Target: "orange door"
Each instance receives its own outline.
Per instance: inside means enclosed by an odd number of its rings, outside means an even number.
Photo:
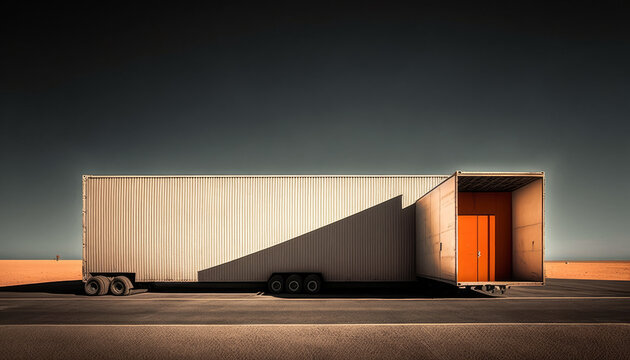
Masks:
[[[495,219],[495,215],[460,215],[458,218],[458,281],[464,282],[495,281],[494,267]]]
[[[489,248],[489,231],[488,216],[477,216],[477,244],[476,242],[477,250],[477,281],[488,281],[489,258],[488,254]]]
[[[495,253],[496,255],[495,248],[495,234],[496,226],[495,215],[489,215],[488,218],[489,223],[488,254],[488,259],[489,267],[488,271],[489,281],[495,281],[495,270],[496,258]]]
[[[459,215],[458,220],[458,281],[471,282],[477,281],[477,273],[478,269],[477,260],[477,240],[478,232],[477,227],[478,223],[476,215]]]

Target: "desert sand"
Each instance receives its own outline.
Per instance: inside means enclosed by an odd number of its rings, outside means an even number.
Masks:
[[[615,280],[621,280],[630,281],[630,261],[545,261],[546,273],[546,277],[550,278],[571,279]]]
[[[0,286],[6,286],[61,281],[78,280],[82,279],[81,270],[81,260],[0,260]],[[630,281],[630,261],[546,261],[546,277],[550,278],[573,279],[614,280],[621,280]]]
[[[82,277],[81,272],[82,260],[62,260],[58,261],[52,260],[0,260],[0,286],[7,286],[57,281],[80,280]]]

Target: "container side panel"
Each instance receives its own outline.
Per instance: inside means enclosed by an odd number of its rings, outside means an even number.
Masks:
[[[455,281],[455,177],[451,177],[416,202],[416,276],[424,276],[451,281]]]
[[[456,281],[455,265],[456,259],[455,253],[456,249],[456,208],[455,179],[451,180],[440,186],[440,209],[439,218],[441,251],[440,252],[440,278],[452,281]]]
[[[86,273],[105,272],[134,272],[138,281],[265,281],[270,271],[321,271],[327,280],[411,280],[414,266],[415,201],[447,178],[418,176],[390,177],[331,176],[223,177],[88,177],[85,186],[85,259]],[[272,254],[263,251],[277,246]]]
[[[513,207],[512,216],[513,230],[513,274],[514,280],[543,282],[543,179],[536,179],[536,180],[512,193],[512,203]]]
[[[437,191],[430,196],[430,205],[429,212],[430,214],[428,228],[431,231],[428,235],[429,239],[430,249],[429,249],[433,263],[435,267],[433,270],[436,277],[441,278],[440,247],[440,206],[440,192],[438,188]]]

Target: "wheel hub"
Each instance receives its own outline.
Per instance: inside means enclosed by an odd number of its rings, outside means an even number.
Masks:
[[[309,281],[307,284],[307,289],[310,291],[314,291],[316,290],[318,286],[316,281]]]
[[[298,290],[299,286],[298,282],[297,281],[293,281],[289,283],[289,288],[291,291],[295,291]]]

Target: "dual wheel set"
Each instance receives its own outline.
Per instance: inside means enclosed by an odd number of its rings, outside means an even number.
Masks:
[[[285,292],[294,294],[304,292],[310,294],[316,294],[321,290],[322,282],[322,278],[317,274],[273,274],[268,281],[268,290],[272,293],[277,294]]]
[[[86,294],[91,296],[111,294],[117,296],[124,296],[129,294],[133,288],[133,283],[125,276],[108,277],[101,275],[90,277],[86,282],[84,286]]]

